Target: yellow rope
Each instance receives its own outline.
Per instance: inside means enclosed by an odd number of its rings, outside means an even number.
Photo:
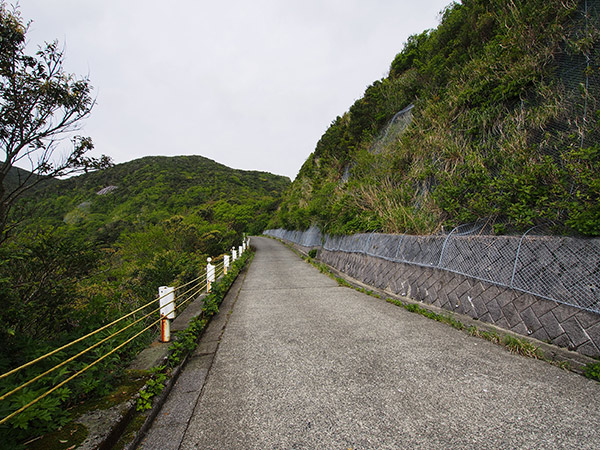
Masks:
[[[159,311],[162,307],[153,310],[125,327],[75,355],[41,374],[10,391],[0,396],[0,401],[3,400],[27,386],[53,372],[57,369],[65,365],[98,346],[133,326],[153,314]],[[196,291],[195,296],[204,289],[206,288],[206,283],[203,287]],[[192,296],[180,304],[180,306],[188,302],[193,296]],[[174,300],[162,306],[167,306],[170,304],[175,304],[175,300]],[[187,293],[197,288],[197,285],[185,292]],[[61,348],[54,351],[56,352],[67,347],[66,345]],[[141,308],[149,306],[154,301]],[[78,340],[80,341],[86,338],[86,336]],[[114,325],[116,321],[115,322],[106,326]],[[167,294],[166,294],[159,298],[164,298]],[[178,309],[176,305],[174,309]],[[30,365],[36,361],[34,360]],[[71,345],[76,342],[75,340]],[[134,311],[135,312],[140,311],[138,310]]]
[[[188,293],[192,291],[197,288],[197,285],[196,285],[185,292],[178,295],[178,297],[180,297],[184,296]],[[206,280],[204,286],[206,287]]]
[[[160,308],[152,311],[139,319],[138,319],[127,326],[107,337],[75,355],[34,378],[15,388],[11,391],[4,394],[0,397],[0,401],[3,400],[27,386],[42,378],[51,373],[57,369],[65,365],[112,338],[123,332],[153,314],[157,312]]]
[[[181,307],[183,305],[193,299],[197,297],[196,296],[203,292],[206,288],[206,283],[205,285],[198,289],[195,293],[188,297],[188,298],[177,305],[177,308]]]
[[[40,361],[61,351],[98,333],[102,331],[147,307],[158,300],[159,300],[169,294],[167,293],[157,299],[155,299],[140,307],[126,315],[88,334],[58,348],[29,362],[24,364],[1,375],[0,376],[0,380],[15,373]]]
[[[199,280],[204,277],[206,277],[206,275],[201,275],[195,279],[190,281],[189,282],[177,287],[177,288],[174,289],[180,289],[184,287],[186,287],[191,284]]]
[[[44,394],[38,397],[19,409],[4,418],[0,420],[0,425],[8,421],[13,417],[27,409],[53,392],[98,363],[116,351],[121,348],[146,331],[158,323],[162,319],[159,319],[144,329],[100,358],[95,361],[65,380],[54,387],[48,391]]]

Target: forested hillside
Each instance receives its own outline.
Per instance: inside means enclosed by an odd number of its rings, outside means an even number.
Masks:
[[[286,194],[271,228],[305,229],[316,224],[326,233],[349,233],[363,231],[427,234],[475,220],[486,220],[497,233],[520,231],[545,223],[555,233],[600,235],[600,145],[599,138],[600,96],[600,3],[596,0],[463,0],[444,9],[439,26],[410,37],[391,64],[388,76],[369,85],[363,97],[332,122]]]
[[[49,180],[48,184],[41,184],[20,206],[14,217],[26,218],[22,227],[77,225],[79,229],[84,228],[97,239],[108,245],[120,236],[120,232],[126,229],[130,231],[159,223],[175,215],[187,216],[186,221],[194,224],[199,233],[206,226],[211,231],[218,231],[223,239],[229,239],[242,232],[257,233],[262,231],[281,193],[289,184],[289,178],[262,172],[235,170],[200,156],[181,156],[177,157],[147,157],[125,163],[103,170],[64,180]]]
[[[206,269],[206,256],[217,256],[240,244],[243,233],[260,233],[278,206],[280,195],[291,182],[288,178],[267,173],[235,170],[199,156],[148,157],[64,180],[50,179],[39,184],[13,208],[11,237],[0,246],[0,319],[3,325],[0,331],[0,374],[7,371],[115,319],[156,297],[158,285],[178,286],[195,278]],[[127,347],[111,360],[97,366],[36,406],[29,409],[8,425],[0,426],[0,439],[13,444],[63,424],[67,416],[66,407],[94,395],[104,393],[121,374],[121,370],[147,340]],[[1,417],[45,391],[45,385],[41,382],[33,388],[25,388],[3,404]],[[0,380],[0,392],[7,392],[19,382],[19,378]],[[63,378],[78,367],[69,366],[44,382]],[[157,333],[154,329],[146,339],[154,339]],[[22,377],[38,374],[25,370]],[[19,171],[10,175],[16,177],[25,173]],[[100,346],[95,352],[106,351]],[[50,357],[47,364],[55,364]]]

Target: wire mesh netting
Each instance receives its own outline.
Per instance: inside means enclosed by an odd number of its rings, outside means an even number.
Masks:
[[[441,269],[502,286],[508,287],[587,310],[600,313],[600,238],[588,239],[550,236],[537,234],[541,231],[532,229],[521,236],[493,236],[485,223],[462,225],[446,235],[421,236],[369,233],[341,236],[322,235],[316,227],[303,232],[283,230],[267,230],[265,234],[308,247],[321,247],[326,250],[365,254],[391,261]]]
[[[383,131],[370,150],[373,153],[380,153],[389,145],[395,141],[410,124],[412,120],[412,110],[415,106],[411,104],[395,114]]]
[[[309,247],[317,247],[322,245],[322,235],[317,227],[312,227],[305,231],[293,230],[284,230],[282,229],[270,230],[264,233],[273,237],[289,241],[302,246]]]

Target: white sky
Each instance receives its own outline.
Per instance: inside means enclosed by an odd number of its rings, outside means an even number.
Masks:
[[[45,41],[57,40],[66,47],[66,70],[79,76],[89,75],[98,102],[79,134],[91,136],[95,144],[94,155],[107,154],[117,163],[152,155],[199,154],[234,168],[266,171],[294,178],[324,132],[335,117],[344,113],[372,82],[386,76],[391,62],[409,36],[438,25],[440,12],[451,0],[231,0],[227,1],[175,0],[170,2],[149,0],[20,0],[20,9],[25,20],[33,20],[28,36],[30,54]]]

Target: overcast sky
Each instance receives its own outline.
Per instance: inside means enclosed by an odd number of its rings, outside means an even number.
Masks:
[[[147,0],[20,0],[20,9],[24,19],[33,21],[27,36],[31,54],[42,42],[57,39],[65,46],[67,71],[83,76],[89,75],[98,102],[80,134],[91,136],[95,144],[94,155],[107,154],[119,163],[149,155],[202,155],[234,168],[266,171],[294,178],[324,132],[335,117],[344,113],[372,82],[386,76],[391,62],[409,36],[439,25],[439,14],[451,0],[231,0],[227,1],[175,0],[171,2]]]

